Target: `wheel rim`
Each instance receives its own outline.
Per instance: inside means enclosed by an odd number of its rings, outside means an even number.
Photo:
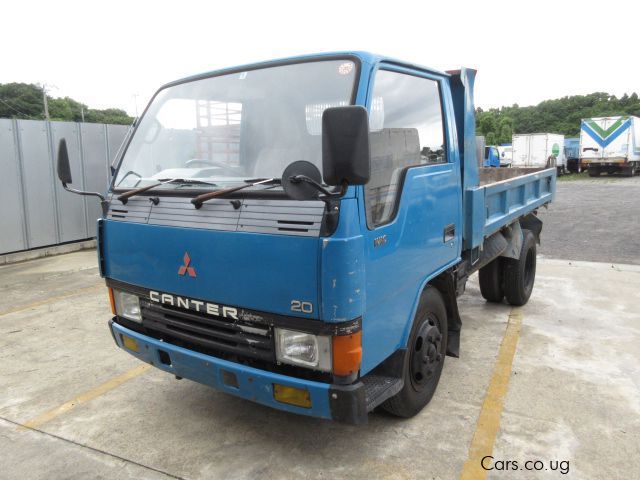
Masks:
[[[437,317],[430,313],[420,327],[416,336],[412,347],[410,363],[410,376],[411,382],[415,390],[419,391],[423,389],[436,374],[443,359],[442,344],[443,339],[439,324]]]

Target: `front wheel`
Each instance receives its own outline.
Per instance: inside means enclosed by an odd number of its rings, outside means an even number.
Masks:
[[[382,404],[383,408],[390,413],[400,417],[409,418],[420,412],[429,402],[435,393],[443,367],[446,352],[447,338],[447,319],[445,303],[439,291],[431,286],[427,286],[421,296],[408,343],[405,358],[403,371],[404,383],[402,390]]]
[[[527,303],[531,295],[533,288],[535,279],[537,259],[537,249],[535,236],[530,230],[522,229],[523,241],[518,259],[504,258],[504,291],[507,301],[512,305],[517,306],[521,306]]]

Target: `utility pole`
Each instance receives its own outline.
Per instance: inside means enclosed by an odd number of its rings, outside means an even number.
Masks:
[[[138,111],[138,108],[137,99],[139,95],[137,94],[133,94],[132,96],[134,100],[135,110],[135,114],[137,119],[139,115]]]
[[[85,122],[84,113],[84,107],[85,106],[81,105],[81,122],[83,123]]]
[[[42,84],[43,99],[44,109],[45,118],[48,122],[50,120],[46,91],[46,85]]]

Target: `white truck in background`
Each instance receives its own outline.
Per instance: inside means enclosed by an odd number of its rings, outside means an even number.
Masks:
[[[559,176],[567,171],[566,163],[566,158],[564,152],[564,135],[545,133],[536,133],[532,134],[517,134],[512,136],[512,167],[547,167],[555,166]]]
[[[604,172],[609,174],[620,173],[626,176],[633,176],[640,171],[640,118],[629,116],[616,116],[585,119],[581,122],[579,155],[581,164],[587,167],[590,176],[598,176]]]
[[[500,167],[511,167],[513,162],[513,150],[512,145],[505,145],[497,146],[500,157]]]

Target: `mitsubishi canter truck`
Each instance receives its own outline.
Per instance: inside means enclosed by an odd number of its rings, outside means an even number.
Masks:
[[[296,57],[215,71],[168,83],[155,94],[124,145],[114,165],[112,181],[105,195],[70,188],[78,160],[61,139],[58,151],[58,175],[67,191],[101,197],[104,214],[97,225],[99,267],[108,289],[113,315],[106,326],[122,350],[172,375],[205,384],[229,394],[288,412],[359,424],[378,406],[404,418],[415,415],[432,399],[447,355],[458,357],[463,322],[456,302],[471,274],[479,270],[482,295],[489,301],[525,305],[533,290],[541,225],[536,210],[554,200],[556,168],[479,168],[476,155],[473,91],[475,71],[468,69],[443,72],[369,53],[347,52]]]

